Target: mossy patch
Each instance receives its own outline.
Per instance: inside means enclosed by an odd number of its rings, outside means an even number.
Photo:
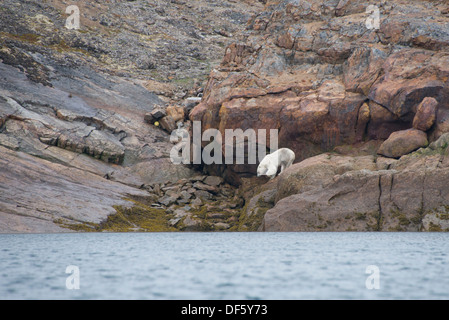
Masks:
[[[128,198],[127,200],[133,203],[133,206],[127,207],[118,205],[114,206],[116,213],[108,216],[106,220],[100,223],[82,222],[73,222],[73,220],[66,220],[60,219],[53,221],[62,227],[81,232],[101,232],[105,231],[114,232],[160,232],[177,231],[177,229],[169,225],[169,219],[173,217],[165,212],[165,210],[158,208],[152,208],[143,202],[133,199]]]
[[[0,32],[0,33],[3,37],[8,38],[13,40],[17,40],[23,42],[27,42],[33,44],[37,43],[42,36],[41,36],[37,34],[30,33],[18,34],[13,34],[5,32]]]
[[[367,213],[365,216],[367,217],[366,230],[369,231],[381,231],[384,219],[380,211],[375,211],[373,212]]]
[[[440,225],[436,224],[432,222],[429,223],[428,231],[433,232],[442,232],[443,230]]]
[[[262,196],[257,200],[255,208],[252,209],[251,212],[248,212],[249,200],[241,210],[238,223],[233,229],[236,231],[255,231],[259,230],[259,229],[262,224],[263,219],[265,215],[268,210],[274,207],[274,199],[272,198],[267,201],[264,200]]]

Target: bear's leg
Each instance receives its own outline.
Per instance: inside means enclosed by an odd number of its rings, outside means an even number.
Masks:
[[[277,167],[275,165],[271,165],[268,170],[267,169],[266,175],[270,177],[270,181],[272,179],[276,176],[277,171]]]

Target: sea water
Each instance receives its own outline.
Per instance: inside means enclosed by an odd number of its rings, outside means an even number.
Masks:
[[[334,233],[321,232],[291,233],[226,232],[218,233],[174,232],[170,233],[74,233],[52,234],[0,234],[0,299],[209,299],[276,299],[449,299],[449,233],[398,233],[356,232]]]

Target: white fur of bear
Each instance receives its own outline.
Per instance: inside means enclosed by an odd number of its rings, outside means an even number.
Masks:
[[[295,159],[295,153],[291,150],[287,148],[282,148],[272,153],[267,155],[266,155],[260,163],[257,169],[257,177],[264,175],[269,176],[271,181],[275,176],[280,165],[281,168],[281,173],[287,168],[292,165]]]

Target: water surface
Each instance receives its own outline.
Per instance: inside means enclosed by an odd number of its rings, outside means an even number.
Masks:
[[[57,234],[0,234],[0,299],[449,299],[449,233],[366,233],[224,233],[79,233]],[[68,289],[74,282],[65,283],[68,278],[73,279],[77,275],[65,272],[68,266],[75,266],[79,271],[79,289]],[[367,267],[373,265],[378,268],[379,288],[367,289],[367,282],[374,285],[373,274],[367,273]]]

